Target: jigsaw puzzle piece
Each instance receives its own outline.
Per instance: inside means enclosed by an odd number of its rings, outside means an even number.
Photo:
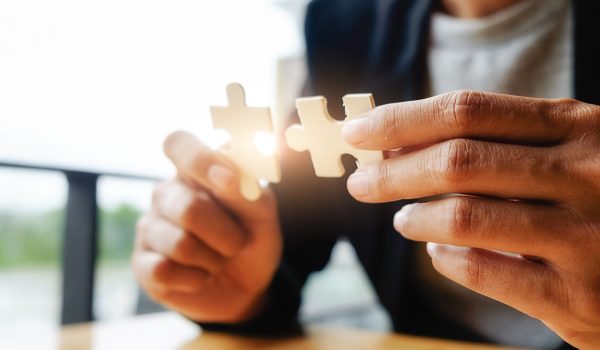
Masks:
[[[254,201],[261,197],[262,189],[258,180],[252,176],[249,176],[246,172],[242,172],[240,178],[240,190],[243,196],[250,201]]]
[[[301,125],[294,125],[287,129],[285,136],[289,147],[298,152],[309,150],[317,177],[341,177],[344,173],[344,168],[340,158],[340,149],[343,145],[337,135],[341,130],[341,126],[329,114],[327,110],[327,103],[324,97],[319,96],[315,97],[301,98],[296,100],[296,106],[298,110]]]
[[[374,109],[375,105],[374,99],[372,94],[348,94],[343,97],[343,106],[345,107],[346,121],[353,119]]]
[[[270,182],[279,182],[281,177],[279,164],[277,155],[264,155],[256,148],[255,139],[257,132],[273,134],[273,124],[269,107],[248,107],[245,100],[245,93],[243,87],[237,83],[232,83],[227,86],[228,107],[210,107],[214,129],[223,129],[228,132],[231,138],[228,148],[222,150],[239,168],[241,172],[240,192],[249,200],[255,200],[260,197],[262,190],[259,183],[259,179],[264,179]]]
[[[343,97],[343,104],[345,108],[346,120],[350,120],[360,116],[374,109],[375,105],[374,99],[372,94],[350,94]],[[364,166],[375,162],[383,160],[383,153],[378,151],[360,150],[350,146],[353,151],[352,155],[356,158],[360,166]]]
[[[309,151],[316,175],[320,177],[340,177],[344,175],[345,171],[341,158],[342,154],[349,154],[355,157],[360,165],[365,165],[375,161],[383,159],[382,152],[359,150],[354,148],[343,139],[341,132],[343,122],[333,119],[328,111],[326,98],[320,96],[315,97],[300,98],[295,101],[301,123],[301,125],[293,125],[286,130],[285,136],[289,147],[296,151]],[[374,102],[371,94],[362,94],[358,95],[348,95],[344,97],[344,104],[346,108],[347,118],[353,118],[374,108]]]

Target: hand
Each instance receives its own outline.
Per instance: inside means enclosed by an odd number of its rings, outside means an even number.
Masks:
[[[433,201],[406,206],[395,216],[395,228],[409,239],[427,242],[434,267],[443,275],[473,290],[507,304],[544,322],[572,345],[582,348],[598,348],[600,344],[600,107],[571,100],[550,100],[463,91],[450,93],[425,100],[381,106],[362,118],[346,123],[343,130],[346,140],[358,148],[377,150],[395,150],[392,157],[359,170],[348,179],[348,189],[355,198],[364,202],[381,202],[453,194],[449,197],[434,197]]]
[[[239,190],[239,174],[236,167],[221,155],[210,150],[191,135],[183,132],[178,132],[169,136],[164,143],[165,152],[178,169],[178,178],[158,185],[154,191],[152,210],[139,220],[132,262],[135,274],[141,285],[152,298],[198,322],[236,323],[251,317],[260,307],[263,295],[271,280],[281,257],[282,243],[274,195],[266,189],[260,199],[254,202],[245,201]]]

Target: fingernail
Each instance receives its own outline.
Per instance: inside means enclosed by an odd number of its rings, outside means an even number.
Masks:
[[[366,116],[362,117],[359,117],[345,122],[342,129],[342,134],[346,141],[353,144],[358,144],[363,142],[367,140],[369,135],[369,130],[370,118]]]
[[[439,245],[440,244],[429,242],[426,245],[426,249],[429,256],[432,258],[435,252],[435,251]]]
[[[207,175],[209,180],[219,189],[223,191],[227,191],[231,189],[232,184],[233,180],[233,172],[224,166],[219,164],[215,164],[210,167]]]
[[[369,193],[368,188],[368,172],[363,170],[358,170],[348,178],[347,185],[348,190],[354,197],[359,198],[364,198],[368,197]]]
[[[394,226],[397,231],[402,232],[406,228],[406,224],[407,224],[410,218],[410,214],[415,210],[416,204],[408,204],[410,205],[405,205],[402,209],[395,214],[394,219]]]

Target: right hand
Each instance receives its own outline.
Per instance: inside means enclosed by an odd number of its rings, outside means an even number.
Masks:
[[[138,223],[132,263],[135,275],[142,286],[151,298],[197,322],[237,323],[250,318],[260,309],[263,298],[281,258],[282,241],[275,197],[269,189],[265,189],[261,197],[255,202],[247,201],[241,194],[239,188],[239,172],[233,163],[220,154],[211,150],[190,134],[183,132],[175,132],[166,138],[164,145],[165,153],[176,166],[179,175],[174,179],[158,185],[154,191],[152,210],[141,218]]]

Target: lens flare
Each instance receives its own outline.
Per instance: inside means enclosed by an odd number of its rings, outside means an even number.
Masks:
[[[277,145],[274,135],[263,132],[257,132],[255,136],[255,144],[258,151],[263,155],[268,156],[276,154],[277,150]]]
[[[228,132],[222,129],[218,129],[213,131],[208,135],[201,140],[213,150],[217,150],[230,142],[231,138]]]

